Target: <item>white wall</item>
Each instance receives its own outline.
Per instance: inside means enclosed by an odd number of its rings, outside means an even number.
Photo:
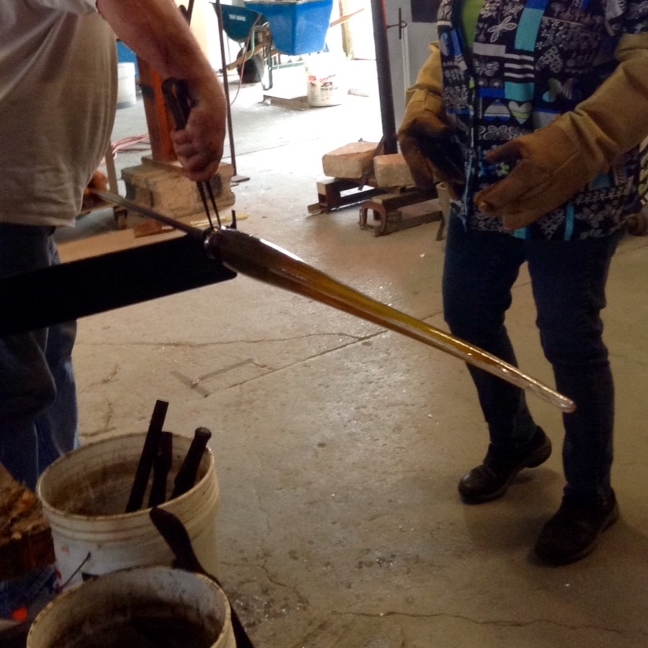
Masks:
[[[394,25],[398,23],[398,8],[402,9],[402,20],[408,24],[400,41],[398,30],[395,26],[388,30],[388,42],[394,101],[394,108],[397,127],[402,120],[405,108],[405,90],[415,82],[418,71],[428,56],[428,47],[430,42],[436,38],[436,26],[431,23],[413,23],[411,17],[411,8],[408,0],[401,0],[397,2],[387,2],[387,25]]]
[[[220,49],[219,32],[217,19],[213,4],[207,0],[194,0],[194,4],[191,21],[191,28],[199,43],[203,51],[214,69],[219,69],[222,67]],[[183,5],[188,8],[189,0],[174,0],[178,6]],[[231,4],[231,2],[223,2],[223,4]]]
[[[386,0],[387,25],[396,25],[398,21],[398,8],[402,9],[402,19],[408,25],[400,40],[398,27],[391,27],[388,31],[388,43],[392,83],[392,90],[394,97],[394,108],[397,126],[403,118],[405,103],[405,89],[415,82],[417,73],[427,57],[429,43],[436,38],[436,26],[431,23],[413,23],[411,17],[411,6],[409,0]],[[351,0],[349,8],[349,12],[363,7],[363,12],[350,20],[349,25],[353,32],[354,57],[361,59],[375,59],[375,48],[371,7],[371,0]]]

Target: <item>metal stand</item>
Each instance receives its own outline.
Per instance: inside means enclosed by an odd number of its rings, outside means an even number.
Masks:
[[[397,152],[395,116],[391,78],[387,32],[388,27],[386,17],[385,0],[371,0],[376,55],[377,75],[385,154],[392,154]]]
[[[234,174],[232,178],[232,182],[238,182],[250,180],[249,176],[238,175],[234,138],[233,132],[232,119],[229,91],[228,70],[227,65],[224,40],[226,36],[224,29],[223,22],[221,4],[220,0],[215,0],[214,4],[216,12],[219,30],[219,36],[221,59],[223,83],[226,101],[227,122],[230,153],[230,158]]]
[[[430,222],[440,221],[443,226],[443,217],[440,203],[435,193],[427,193],[415,189],[404,192],[384,194],[364,203],[360,209],[359,224],[362,229],[373,229],[375,236],[380,236]],[[372,218],[368,219],[371,213]]]
[[[318,202],[308,206],[308,212],[312,215],[330,212],[332,210],[356,204],[383,192],[379,188],[361,189],[359,182],[348,179],[327,178],[317,183]]]

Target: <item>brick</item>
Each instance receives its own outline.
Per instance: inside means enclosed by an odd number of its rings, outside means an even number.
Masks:
[[[381,188],[411,187],[415,185],[409,168],[402,154],[388,154],[374,157],[374,169],[377,186]]]
[[[204,214],[204,209],[196,183],[186,178],[177,165],[159,163],[143,158],[143,165],[122,169],[122,175],[126,188],[126,197],[136,203],[157,210],[163,214],[178,218]],[[232,164],[220,164],[219,174],[210,181],[218,209],[234,205],[235,197],[231,189],[231,179],[233,175]]]
[[[323,168],[325,175],[332,177],[346,179],[359,179],[372,170],[373,159],[378,143],[360,141],[345,145],[323,156]]]

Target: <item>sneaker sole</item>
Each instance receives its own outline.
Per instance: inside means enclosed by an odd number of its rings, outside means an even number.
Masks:
[[[539,466],[546,462],[551,455],[553,447],[549,444],[539,448],[532,454],[521,464],[515,470],[499,489],[490,493],[482,495],[478,495],[466,494],[461,491],[461,485],[459,489],[460,498],[464,504],[480,504],[495,500],[503,496],[521,471],[527,468],[534,468]]]

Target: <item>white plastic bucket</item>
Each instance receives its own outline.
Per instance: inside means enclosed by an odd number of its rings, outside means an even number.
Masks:
[[[444,221],[446,224],[450,216],[450,208],[451,198],[448,186],[445,182],[440,182],[436,184],[436,186],[438,199]]]
[[[50,524],[60,585],[66,588],[81,582],[83,577],[96,576],[123,569],[153,565],[171,565],[175,557],[151,521],[148,508],[124,514],[146,434],[132,434],[117,437],[84,446],[57,460],[41,475],[37,487],[44,513]],[[220,500],[213,455],[208,449],[202,458],[195,486],[183,495],[165,502],[161,507],[177,516],[186,528],[199,561],[208,573],[217,575],[216,518]],[[191,438],[173,435],[173,463],[167,481],[167,494],[172,490],[174,478],[191,444]],[[143,501],[148,502],[148,493]]]
[[[305,67],[307,78],[307,97],[309,106],[316,107],[332,106],[341,104],[348,93],[348,89],[344,72],[344,60],[332,53],[322,53],[310,56],[305,63]]]
[[[37,616],[30,629],[27,639],[27,648],[78,648],[89,646],[132,648],[139,645],[138,636],[148,638],[145,646],[156,645],[154,632],[164,632],[165,645],[218,648],[237,648],[231,622],[231,611],[227,598],[218,585],[206,577],[189,572],[165,567],[146,567],[117,572],[88,581],[58,596]]]
[[[117,100],[117,108],[119,109],[136,105],[137,101],[135,75],[135,63],[131,62],[125,62],[123,63],[118,63],[118,77]]]

